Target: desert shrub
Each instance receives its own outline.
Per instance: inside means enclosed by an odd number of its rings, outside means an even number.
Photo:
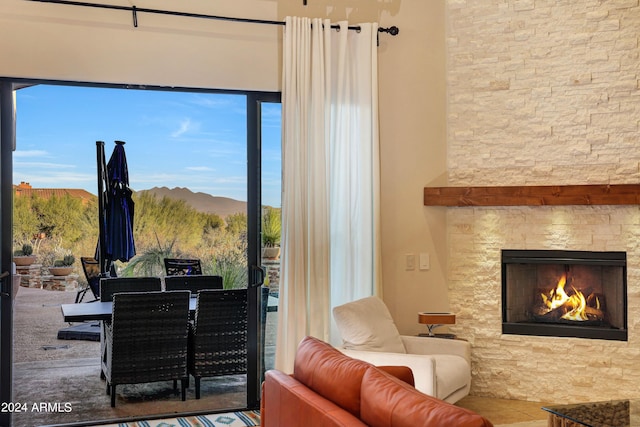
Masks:
[[[266,207],[263,214],[261,227],[262,229],[262,244],[266,247],[280,246],[281,230],[281,214],[280,209],[276,209],[271,207]]]

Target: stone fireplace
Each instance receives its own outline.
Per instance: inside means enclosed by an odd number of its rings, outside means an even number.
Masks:
[[[475,207],[447,208],[447,222],[449,247],[448,284],[451,311],[456,313],[456,325],[449,329],[459,337],[472,343],[472,395],[510,399],[574,403],[591,401],[640,397],[637,385],[640,380],[638,326],[640,322],[640,266],[636,260],[640,258],[640,209],[636,206],[547,206],[541,207]],[[512,333],[503,330],[502,287],[502,257],[504,247],[554,251],[558,247],[587,252],[624,252],[627,258],[627,340],[567,336],[568,325],[557,324],[551,329],[563,329],[565,334],[524,334],[522,330]],[[586,275],[577,266],[570,267],[571,274]],[[606,296],[605,303],[608,308],[618,297]],[[554,272],[552,283],[565,268],[559,267]],[[526,286],[545,287],[536,280],[535,284],[529,281]],[[532,273],[535,265],[527,267]],[[624,334],[624,325],[619,333]],[[595,293],[609,293],[603,290]]]
[[[502,282],[502,334],[588,338],[627,341],[626,252],[605,252],[550,250],[501,250]]]
[[[531,206],[524,203],[519,206],[475,206],[426,209],[446,212],[447,273],[445,280],[451,311],[456,313],[456,325],[449,329],[472,344],[472,395],[561,403],[572,403],[601,400],[640,398],[640,329],[640,205],[597,205]],[[638,2],[564,2],[475,0],[471,1],[447,1],[447,112],[446,181],[424,182],[425,186],[446,185],[451,187],[512,186],[595,184],[640,184],[639,101],[640,86],[637,72],[640,58]],[[529,250],[569,249],[578,251],[627,253],[627,341],[502,333],[502,249]]]

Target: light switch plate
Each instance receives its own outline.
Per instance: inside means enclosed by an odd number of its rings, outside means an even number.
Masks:
[[[415,268],[415,255],[413,254],[406,254],[405,257],[405,270],[409,271],[410,270],[414,270]]]
[[[422,270],[429,270],[430,268],[430,260],[429,253],[420,253],[419,258],[419,269]]]

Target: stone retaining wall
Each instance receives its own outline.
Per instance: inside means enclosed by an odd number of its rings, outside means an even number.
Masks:
[[[78,291],[78,274],[70,274],[72,275],[62,276],[46,275],[42,276],[42,288],[47,290],[60,291]]]
[[[16,266],[16,272],[20,279],[20,286],[34,288],[39,288],[48,290],[63,291],[77,291],[79,286],[77,274],[72,274],[65,276],[56,276],[48,274],[48,270],[45,269],[46,274],[43,274],[43,266],[40,264],[32,264],[29,266]]]
[[[276,259],[263,259],[262,262],[267,271],[266,273],[269,281],[268,285],[271,294],[279,294],[280,276],[280,258]]]
[[[42,288],[42,283],[41,279],[42,271],[42,264],[32,264],[28,266],[16,266],[16,273],[21,277],[20,286],[34,288]]]

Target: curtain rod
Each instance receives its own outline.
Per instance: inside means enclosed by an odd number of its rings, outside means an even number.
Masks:
[[[68,5],[107,9],[128,11],[132,12],[134,28],[138,26],[137,17],[137,12],[177,16],[208,19],[257,24],[277,25],[284,26],[286,22],[280,21],[229,17],[203,14],[184,12],[171,11],[145,8],[139,8],[135,6],[122,6],[101,4],[67,0],[30,0],[30,1]],[[399,32],[399,28],[395,26],[386,28],[378,27],[378,32],[387,33],[395,37]],[[351,30],[360,31],[361,26],[349,26],[348,29]],[[331,25],[331,28],[338,29],[339,25]]]

